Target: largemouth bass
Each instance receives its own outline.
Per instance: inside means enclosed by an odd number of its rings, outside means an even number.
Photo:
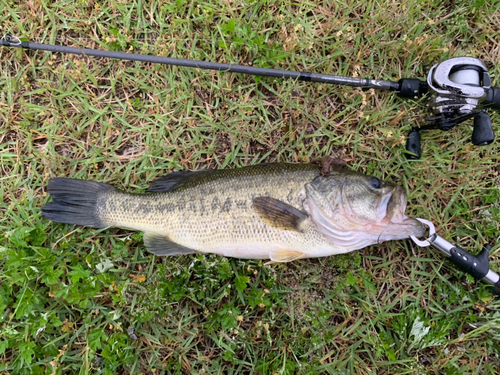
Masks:
[[[229,257],[252,259],[269,259],[274,262],[285,262],[303,258],[321,257],[348,252],[385,241],[406,239],[412,235],[423,236],[426,228],[418,221],[404,215],[407,199],[403,188],[360,173],[342,169],[334,169],[329,175],[323,176],[318,166],[311,164],[263,164],[236,169],[208,170],[193,172],[174,172],[153,182],[147,194],[130,194],[100,182],[61,178],[51,179],[47,188],[53,200],[42,208],[42,216],[55,222],[82,225],[96,228],[119,227],[145,232],[144,240],[147,250],[159,256],[199,253],[213,253]]]

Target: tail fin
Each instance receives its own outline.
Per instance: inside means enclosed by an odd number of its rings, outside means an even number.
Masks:
[[[99,182],[73,179],[69,178],[55,178],[50,180],[47,188],[49,193],[53,197],[51,202],[42,207],[42,216],[54,222],[80,225],[98,228],[103,228],[107,226],[101,220],[98,215],[98,204],[103,204],[103,193],[116,189],[109,185]]]

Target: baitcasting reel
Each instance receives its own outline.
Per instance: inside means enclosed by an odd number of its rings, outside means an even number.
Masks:
[[[420,85],[414,95],[419,96],[428,91],[431,95],[429,105],[436,116],[425,120],[432,123],[411,130],[408,136],[406,148],[409,153],[407,157],[411,159],[417,159],[421,157],[420,131],[435,129],[448,130],[470,118],[474,117],[474,127],[471,141],[475,145],[487,145],[492,143],[495,139],[490,117],[484,110],[475,110],[481,104],[489,105],[493,108],[500,109],[500,88],[491,87],[491,81],[486,67],[480,60],[469,57],[458,57],[446,60],[433,66],[428,74],[426,87],[418,80]],[[404,96],[400,91],[400,96]]]

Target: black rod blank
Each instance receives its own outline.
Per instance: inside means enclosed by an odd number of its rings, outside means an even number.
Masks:
[[[113,59],[137,61],[161,64],[187,67],[228,72],[252,75],[264,76],[313,82],[352,86],[355,87],[372,88],[380,90],[398,91],[401,87],[398,83],[391,81],[376,80],[303,72],[298,72],[274,69],[219,63],[164,57],[100,50],[35,43],[25,42],[17,42],[7,39],[0,39],[0,45],[28,49],[90,56],[111,58]]]

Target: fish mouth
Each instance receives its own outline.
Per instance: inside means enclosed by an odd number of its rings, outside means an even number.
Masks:
[[[396,186],[392,191],[386,194],[382,199],[377,210],[381,219],[381,224],[385,226],[385,227],[380,236],[382,241],[389,239],[393,240],[398,239],[404,239],[412,236],[420,237],[424,235],[426,230],[423,224],[419,221],[405,215],[405,212],[407,204],[407,197],[404,189],[400,186]]]

